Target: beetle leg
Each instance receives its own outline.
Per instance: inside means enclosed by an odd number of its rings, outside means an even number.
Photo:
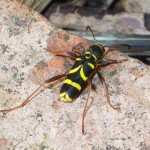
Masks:
[[[67,51],[67,54],[69,55],[61,54],[58,53],[54,55],[56,56],[66,57],[70,58],[70,59],[75,61],[76,59],[79,55],[73,52],[69,51]]]
[[[91,89],[95,92],[97,92],[96,88],[97,88],[95,84],[91,82]]]
[[[100,66],[104,67],[112,64],[116,64],[124,62],[128,60],[129,59],[117,60],[106,59],[106,61],[101,61],[102,65]]]
[[[67,51],[67,54],[72,57],[76,58],[79,57],[79,54],[76,53],[71,51]]]
[[[56,51],[49,51],[55,56],[67,57],[73,60],[75,60],[78,56],[78,54],[74,53],[76,52],[64,51],[60,51],[54,52]],[[65,53],[69,54],[67,55],[63,54]]]
[[[92,101],[89,105],[88,107],[88,104],[90,96],[90,94],[92,86],[92,83],[89,79],[88,83],[88,87],[89,85],[88,90],[88,94],[86,102],[84,108],[82,115],[82,134],[85,135],[84,124],[84,120],[90,105],[91,105]]]
[[[54,55],[66,53],[66,50],[57,51],[53,50],[55,51],[49,50],[46,48],[44,49],[50,53],[52,53]]]
[[[130,45],[126,44],[112,44],[114,45],[106,46],[107,47],[110,49],[112,50],[110,51],[115,50],[119,48],[123,48],[121,49],[125,48],[123,49],[128,49],[128,50],[132,47]]]
[[[72,51],[78,55],[82,55],[85,50],[84,46],[80,43],[78,44],[73,46]]]
[[[120,109],[119,105],[120,107],[120,104],[117,104],[117,107],[116,107],[112,104],[111,103],[109,95],[108,88],[107,88],[105,80],[103,76],[98,72],[97,73],[98,77],[102,83],[105,87],[105,90],[107,101],[112,108],[116,110]]]
[[[74,61],[76,60],[76,57],[71,56],[67,55],[56,54],[58,55],[55,56],[67,57]]]
[[[23,108],[26,104],[30,102],[39,90],[43,87],[45,87],[43,86],[47,83],[50,83],[60,79],[68,75],[66,74],[61,74],[63,75],[58,75],[51,78],[47,80],[33,92],[28,98],[19,105],[18,106],[6,109],[0,110],[0,112],[5,113],[16,110],[16,109]]]

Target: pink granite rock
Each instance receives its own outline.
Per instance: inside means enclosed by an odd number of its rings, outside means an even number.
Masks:
[[[102,69],[101,71],[106,80],[109,90],[111,101],[115,104],[120,103],[121,111],[119,112],[112,109],[106,101],[104,88],[95,75],[93,82],[97,87],[97,93],[91,92],[91,99],[94,99],[85,119],[85,127],[86,135],[82,135],[81,129],[83,108],[87,97],[87,90],[85,90],[77,100],[70,104],[64,103],[59,100],[59,87],[54,87],[54,89],[46,89],[35,97],[32,101],[23,108],[4,115],[0,112],[0,149],[56,149],[75,150],[80,149],[84,150],[91,149],[99,150],[112,149],[127,149],[136,150],[150,149],[150,83],[150,67],[135,59],[129,58],[120,52],[114,51],[108,54],[108,58],[120,60],[126,58],[129,60],[123,63],[109,66]],[[59,58],[46,51],[45,48],[52,48],[53,44],[56,52],[60,46],[57,40],[61,39],[62,48],[66,45],[68,49],[78,42],[87,43],[85,39],[74,36],[56,28],[37,13],[32,11],[16,2],[11,0],[0,0],[0,54],[0,108],[6,108],[18,105],[30,95],[45,79],[63,72],[68,67],[70,63],[64,59]],[[55,39],[55,43],[51,43]],[[46,45],[51,44],[51,46]]]

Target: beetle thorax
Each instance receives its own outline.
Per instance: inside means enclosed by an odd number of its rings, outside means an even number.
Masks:
[[[98,60],[102,59],[103,55],[105,51],[104,47],[103,46],[99,44],[94,44],[96,45],[91,45],[85,53],[86,54],[84,54],[86,59],[90,59],[92,57],[94,59],[96,60],[94,61],[100,61]]]

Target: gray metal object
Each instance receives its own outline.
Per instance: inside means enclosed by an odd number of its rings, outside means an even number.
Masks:
[[[149,62],[150,56],[150,35],[130,35],[112,34],[100,34],[94,33],[96,40],[104,45],[121,44],[125,44],[130,46],[130,49],[126,47],[121,46],[120,49],[118,46],[117,49],[125,53],[132,57],[140,59],[144,61],[145,59],[146,63],[150,64],[150,60]],[[70,32],[80,36],[84,37],[89,40],[92,41],[93,41],[93,37],[86,32],[82,32],[70,31]]]

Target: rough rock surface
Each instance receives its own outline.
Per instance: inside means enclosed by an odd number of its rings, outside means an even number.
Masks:
[[[122,149],[141,150],[150,149],[150,83],[150,67],[145,65],[139,61],[128,57],[116,51],[114,51],[109,53],[107,57],[120,60],[126,58],[129,60],[120,64],[112,65],[102,69],[101,71],[106,80],[109,88],[110,98],[113,103],[120,103],[121,111],[119,112],[112,109],[106,102],[106,98],[104,92],[104,88],[96,76],[93,80],[97,87],[97,93],[91,92],[91,99],[95,99],[94,100],[87,114],[85,121],[85,125],[86,135],[82,135],[81,128],[82,113],[87,94],[87,89],[75,102],[68,104],[59,101],[59,88],[55,86],[55,89],[46,89],[35,97],[33,99],[30,103],[23,108],[7,114],[6,115],[0,114],[0,150],[11,149],[56,149],[75,150],[79,149],[88,150]],[[14,1],[2,0],[0,2],[0,71],[0,107],[4,108],[18,105],[40,85],[40,80],[49,74],[49,76],[53,76],[62,72],[63,68],[68,68],[67,64],[63,65],[65,60],[60,58],[52,59],[54,57],[46,51],[48,38],[53,34],[50,31],[55,28],[45,20],[45,19],[34,12],[30,12],[27,8]],[[59,31],[56,27],[54,31]],[[33,79],[33,74],[35,75]]]
[[[146,30],[145,26],[144,25],[144,18],[143,14],[127,13],[122,13],[114,15],[107,14],[101,19],[96,19],[96,18],[92,16],[88,17],[84,17],[78,14],[74,13],[69,13],[64,15],[64,14],[56,12],[56,13],[51,14],[49,18],[50,21],[55,24],[59,27],[64,28],[79,30],[79,31],[82,30],[84,31],[87,25],[91,26],[93,30],[98,32],[100,33],[119,34],[148,34],[146,35],[150,34],[150,32]]]
[[[121,2],[123,5],[123,6],[127,12],[142,13],[150,13],[149,4],[150,6],[150,1],[148,0],[139,0],[141,1],[137,0],[131,0],[133,1],[129,0],[125,0],[127,1],[121,0]]]

